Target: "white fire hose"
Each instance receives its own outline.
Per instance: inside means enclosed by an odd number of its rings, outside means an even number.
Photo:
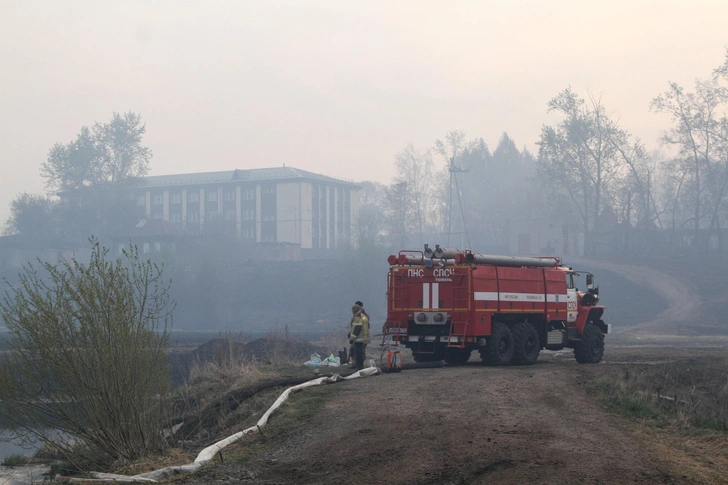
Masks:
[[[382,372],[376,367],[370,367],[358,371],[346,377],[342,377],[338,374],[328,377],[321,377],[286,389],[258,421],[256,425],[234,434],[202,450],[195,459],[193,463],[179,466],[167,467],[157,470],[132,476],[121,475],[97,472],[90,472],[91,478],[63,477],[59,480],[71,483],[100,482],[150,482],[154,483],[158,480],[177,475],[187,474],[195,471],[211,460],[223,449],[248,434],[260,431],[267,423],[270,416],[280,406],[294,393],[305,388],[330,383],[334,383],[340,380],[346,380],[375,375]]]

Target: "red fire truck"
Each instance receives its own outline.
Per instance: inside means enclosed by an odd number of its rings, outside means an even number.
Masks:
[[[390,269],[388,276],[388,313],[384,328],[385,336],[411,349],[415,362],[442,361],[452,364],[466,363],[474,350],[478,350],[483,362],[488,365],[533,364],[537,359],[541,349],[556,350],[572,347],[578,363],[598,363],[603,358],[604,336],[611,328],[602,319],[605,307],[598,305],[599,293],[591,273],[585,273],[585,292],[575,286],[581,273],[563,265],[558,257],[518,257],[477,254],[466,250],[425,246],[424,251],[404,250],[389,257]]]

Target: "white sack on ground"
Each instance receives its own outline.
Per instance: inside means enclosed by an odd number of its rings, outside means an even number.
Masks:
[[[95,472],[91,472],[92,479],[85,479],[72,477],[67,479],[70,483],[93,482],[129,482],[136,481],[155,482],[160,479],[178,475],[190,473],[195,471],[214,458],[216,454],[229,445],[235,442],[247,434],[259,431],[266,425],[271,414],[287,400],[291,394],[308,387],[329,383],[334,383],[340,380],[349,380],[379,374],[380,370],[376,367],[370,367],[358,371],[346,377],[335,374],[330,377],[321,377],[289,388],[284,391],[254,426],[234,434],[204,449],[199,453],[194,462],[186,465],[164,468],[150,472],[129,476]]]

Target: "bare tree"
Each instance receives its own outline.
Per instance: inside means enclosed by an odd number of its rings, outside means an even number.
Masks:
[[[413,201],[414,199],[413,192],[407,181],[397,183],[393,183],[386,189],[386,213],[388,224],[388,232],[390,236],[390,244],[401,249],[406,247],[408,242],[408,235],[413,234],[416,227],[416,220]]]
[[[596,243],[591,233],[593,225],[609,198],[611,185],[618,174],[619,163],[615,146],[612,140],[624,135],[617,125],[608,115],[599,98],[589,95],[589,105],[568,88],[548,102],[548,112],[556,112],[564,115],[564,119],[555,126],[543,126],[539,143],[539,156],[537,167],[539,178],[547,189],[555,193],[564,192],[569,198],[581,217],[585,243],[585,253],[594,254],[596,250]]]
[[[408,195],[408,203],[412,205],[410,211],[413,218],[413,229],[419,243],[423,242],[425,232],[430,223],[434,173],[432,157],[430,150],[419,151],[410,143],[400,152],[395,157],[396,174],[394,180],[394,184],[406,184]]]
[[[358,246],[362,248],[366,246],[376,246],[380,236],[384,233],[386,221],[385,214],[385,210],[387,199],[387,188],[376,182],[366,181],[361,183],[362,187],[360,194],[360,201],[358,215],[358,230],[359,242]]]
[[[696,250],[704,248],[705,242],[701,236],[701,229],[712,229],[716,231],[720,240],[721,215],[728,191],[728,122],[726,118],[725,105],[728,100],[728,90],[719,84],[719,77],[715,76],[712,80],[695,80],[695,92],[687,92],[678,83],[671,82],[667,91],[654,99],[651,104],[651,109],[660,113],[667,113],[672,119],[673,127],[663,133],[661,139],[662,143],[677,148],[677,154],[670,162],[670,169],[680,174],[683,180],[684,194],[689,197],[692,215],[688,222],[693,228],[693,245]]]

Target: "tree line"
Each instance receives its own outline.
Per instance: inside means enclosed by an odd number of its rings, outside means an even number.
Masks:
[[[119,229],[135,223],[136,212],[131,199],[126,190],[130,183],[148,173],[152,151],[142,143],[147,128],[138,113],[113,113],[112,119],[105,123],[96,122],[92,127],[83,126],[74,140],[67,143],[55,143],[49,151],[46,161],[41,164],[40,174],[45,180],[46,194],[21,193],[11,201],[10,216],[6,222],[4,233],[17,235],[24,244],[38,249],[60,242],[77,247],[83,246],[90,235],[105,239]],[[60,199],[60,193],[68,196]],[[71,195],[83,193],[81,197]]]
[[[672,82],[647,107],[658,116],[668,117],[670,126],[659,139],[661,150],[649,151],[643,141],[632,136],[599,97],[588,91],[583,97],[569,87],[552,97],[545,110],[560,117],[556,123],[542,126],[535,155],[518,144],[505,132],[492,152],[482,137],[468,138],[464,131],[452,131],[423,149],[409,144],[393,157],[396,173],[390,183],[362,181],[358,245],[398,248],[413,247],[436,240],[447,244],[477,248],[507,248],[515,222],[548,221],[552,224],[578,224],[585,255],[599,254],[604,248],[605,213],[619,226],[658,232],[672,249],[700,251],[723,251],[728,212],[728,49],[725,60],[707,79],[697,79],[691,90]],[[102,238],[134,222],[136,211],[124,187],[148,173],[152,151],[142,143],[146,128],[140,115],[131,112],[113,115],[110,121],[83,128],[74,141],[54,144],[39,172],[46,181],[46,195],[22,193],[13,199],[4,234],[15,234],[30,246],[54,239],[81,245],[92,234]],[[83,190],[83,198],[64,197],[62,204],[57,195]],[[623,242],[619,250],[643,251],[649,249]]]
[[[435,140],[432,147],[420,149],[410,144],[395,156],[396,176],[390,185],[365,182],[361,200],[360,229],[362,244],[382,244],[400,248],[433,240],[455,240],[474,247],[505,247],[514,221],[543,220],[560,222],[575,221],[580,225],[584,254],[593,255],[603,252],[598,232],[603,231],[606,212],[619,224],[660,233],[667,246],[680,250],[723,252],[728,211],[728,50],[725,61],[706,79],[697,79],[691,91],[671,81],[666,91],[654,97],[648,108],[658,116],[668,116],[671,124],[659,139],[661,150],[649,151],[643,141],[634,137],[591,91],[582,97],[569,86],[548,101],[547,112],[557,114],[561,120],[542,127],[535,156],[526,149],[520,150],[506,132],[492,153],[482,138],[468,139],[463,131],[451,131],[441,140]],[[645,251],[653,248],[632,246],[625,239],[617,250]]]

